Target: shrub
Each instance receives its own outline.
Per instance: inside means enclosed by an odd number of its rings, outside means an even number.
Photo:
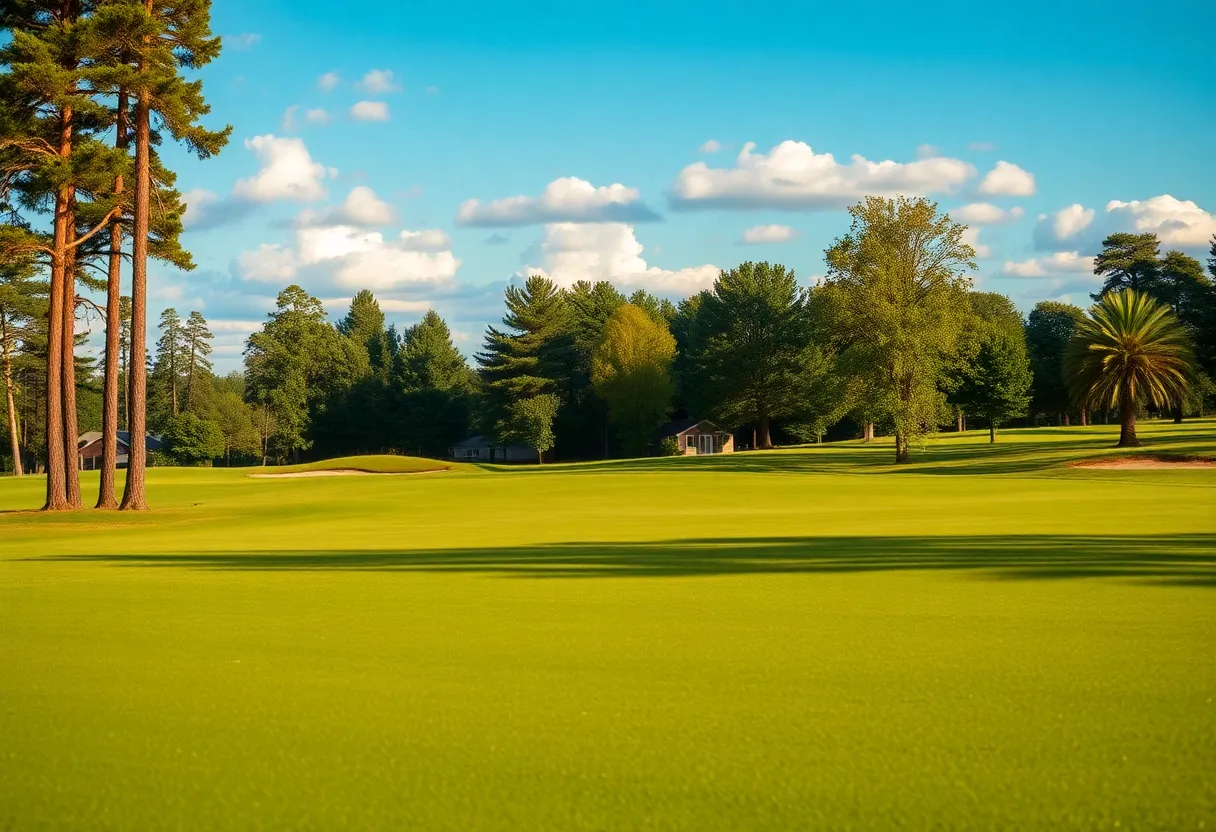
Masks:
[[[664,437],[659,444],[659,455],[664,457],[673,456],[677,456],[681,454],[678,440],[674,437]]]

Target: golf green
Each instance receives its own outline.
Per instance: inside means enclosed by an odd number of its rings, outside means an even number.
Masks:
[[[1216,827],[1216,467],[1164,470],[1071,467],[1076,460],[1113,455],[1114,426],[1006,431],[990,446],[985,432],[941,436],[896,469],[890,444],[845,443],[771,452],[506,469],[464,466],[421,474],[252,478],[248,469],[154,469],[149,472],[150,513],[39,514],[41,479],[0,480],[0,828],[383,829],[1188,829]],[[1216,420],[1141,425],[1149,453],[1216,456]],[[430,466],[398,461],[392,471],[423,471]]]

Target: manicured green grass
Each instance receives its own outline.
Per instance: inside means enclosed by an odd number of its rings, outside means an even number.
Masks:
[[[1068,463],[1109,454],[1115,427],[1007,431],[993,447],[983,432],[941,436],[902,470],[890,465],[891,446],[831,445],[765,453],[513,469],[467,469],[459,476],[252,479],[248,470],[151,470],[148,514],[38,515],[41,480],[1,481],[0,556],[0,829],[70,828],[669,829],[912,828],[1193,829],[1216,824],[1216,468],[1144,471],[1077,469]],[[1148,452],[1216,456],[1216,421],[1142,425]]]

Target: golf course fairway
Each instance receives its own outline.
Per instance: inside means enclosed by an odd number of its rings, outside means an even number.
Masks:
[[[42,478],[0,479],[0,830],[69,829],[1110,829],[1216,829],[1216,466],[1169,469],[1076,468],[1076,461],[1114,456],[1115,426],[1004,431],[992,446],[985,431],[941,435],[897,469],[889,443],[847,443],[731,455],[512,468],[399,464],[392,470],[426,475],[251,478],[259,469],[151,469],[148,513],[41,514]],[[1142,423],[1143,452],[1178,458],[1216,456],[1216,420]],[[96,474],[83,474],[86,500],[96,496]]]

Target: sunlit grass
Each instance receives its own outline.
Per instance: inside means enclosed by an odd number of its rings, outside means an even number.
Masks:
[[[1216,735],[1216,469],[1141,471],[1076,469],[1071,462],[1110,455],[1118,426],[1003,432],[993,447],[983,431],[941,436],[896,469],[890,445],[848,443],[718,457],[635,460],[571,466],[471,467],[458,474],[253,479],[254,469],[151,469],[148,513],[41,514],[39,478],[0,481],[0,609],[0,828],[776,829],[803,828],[1194,828],[1216,815],[1212,757]],[[1142,424],[1143,453],[1216,456],[1216,421]],[[329,461],[331,468],[435,464],[391,456]]]

